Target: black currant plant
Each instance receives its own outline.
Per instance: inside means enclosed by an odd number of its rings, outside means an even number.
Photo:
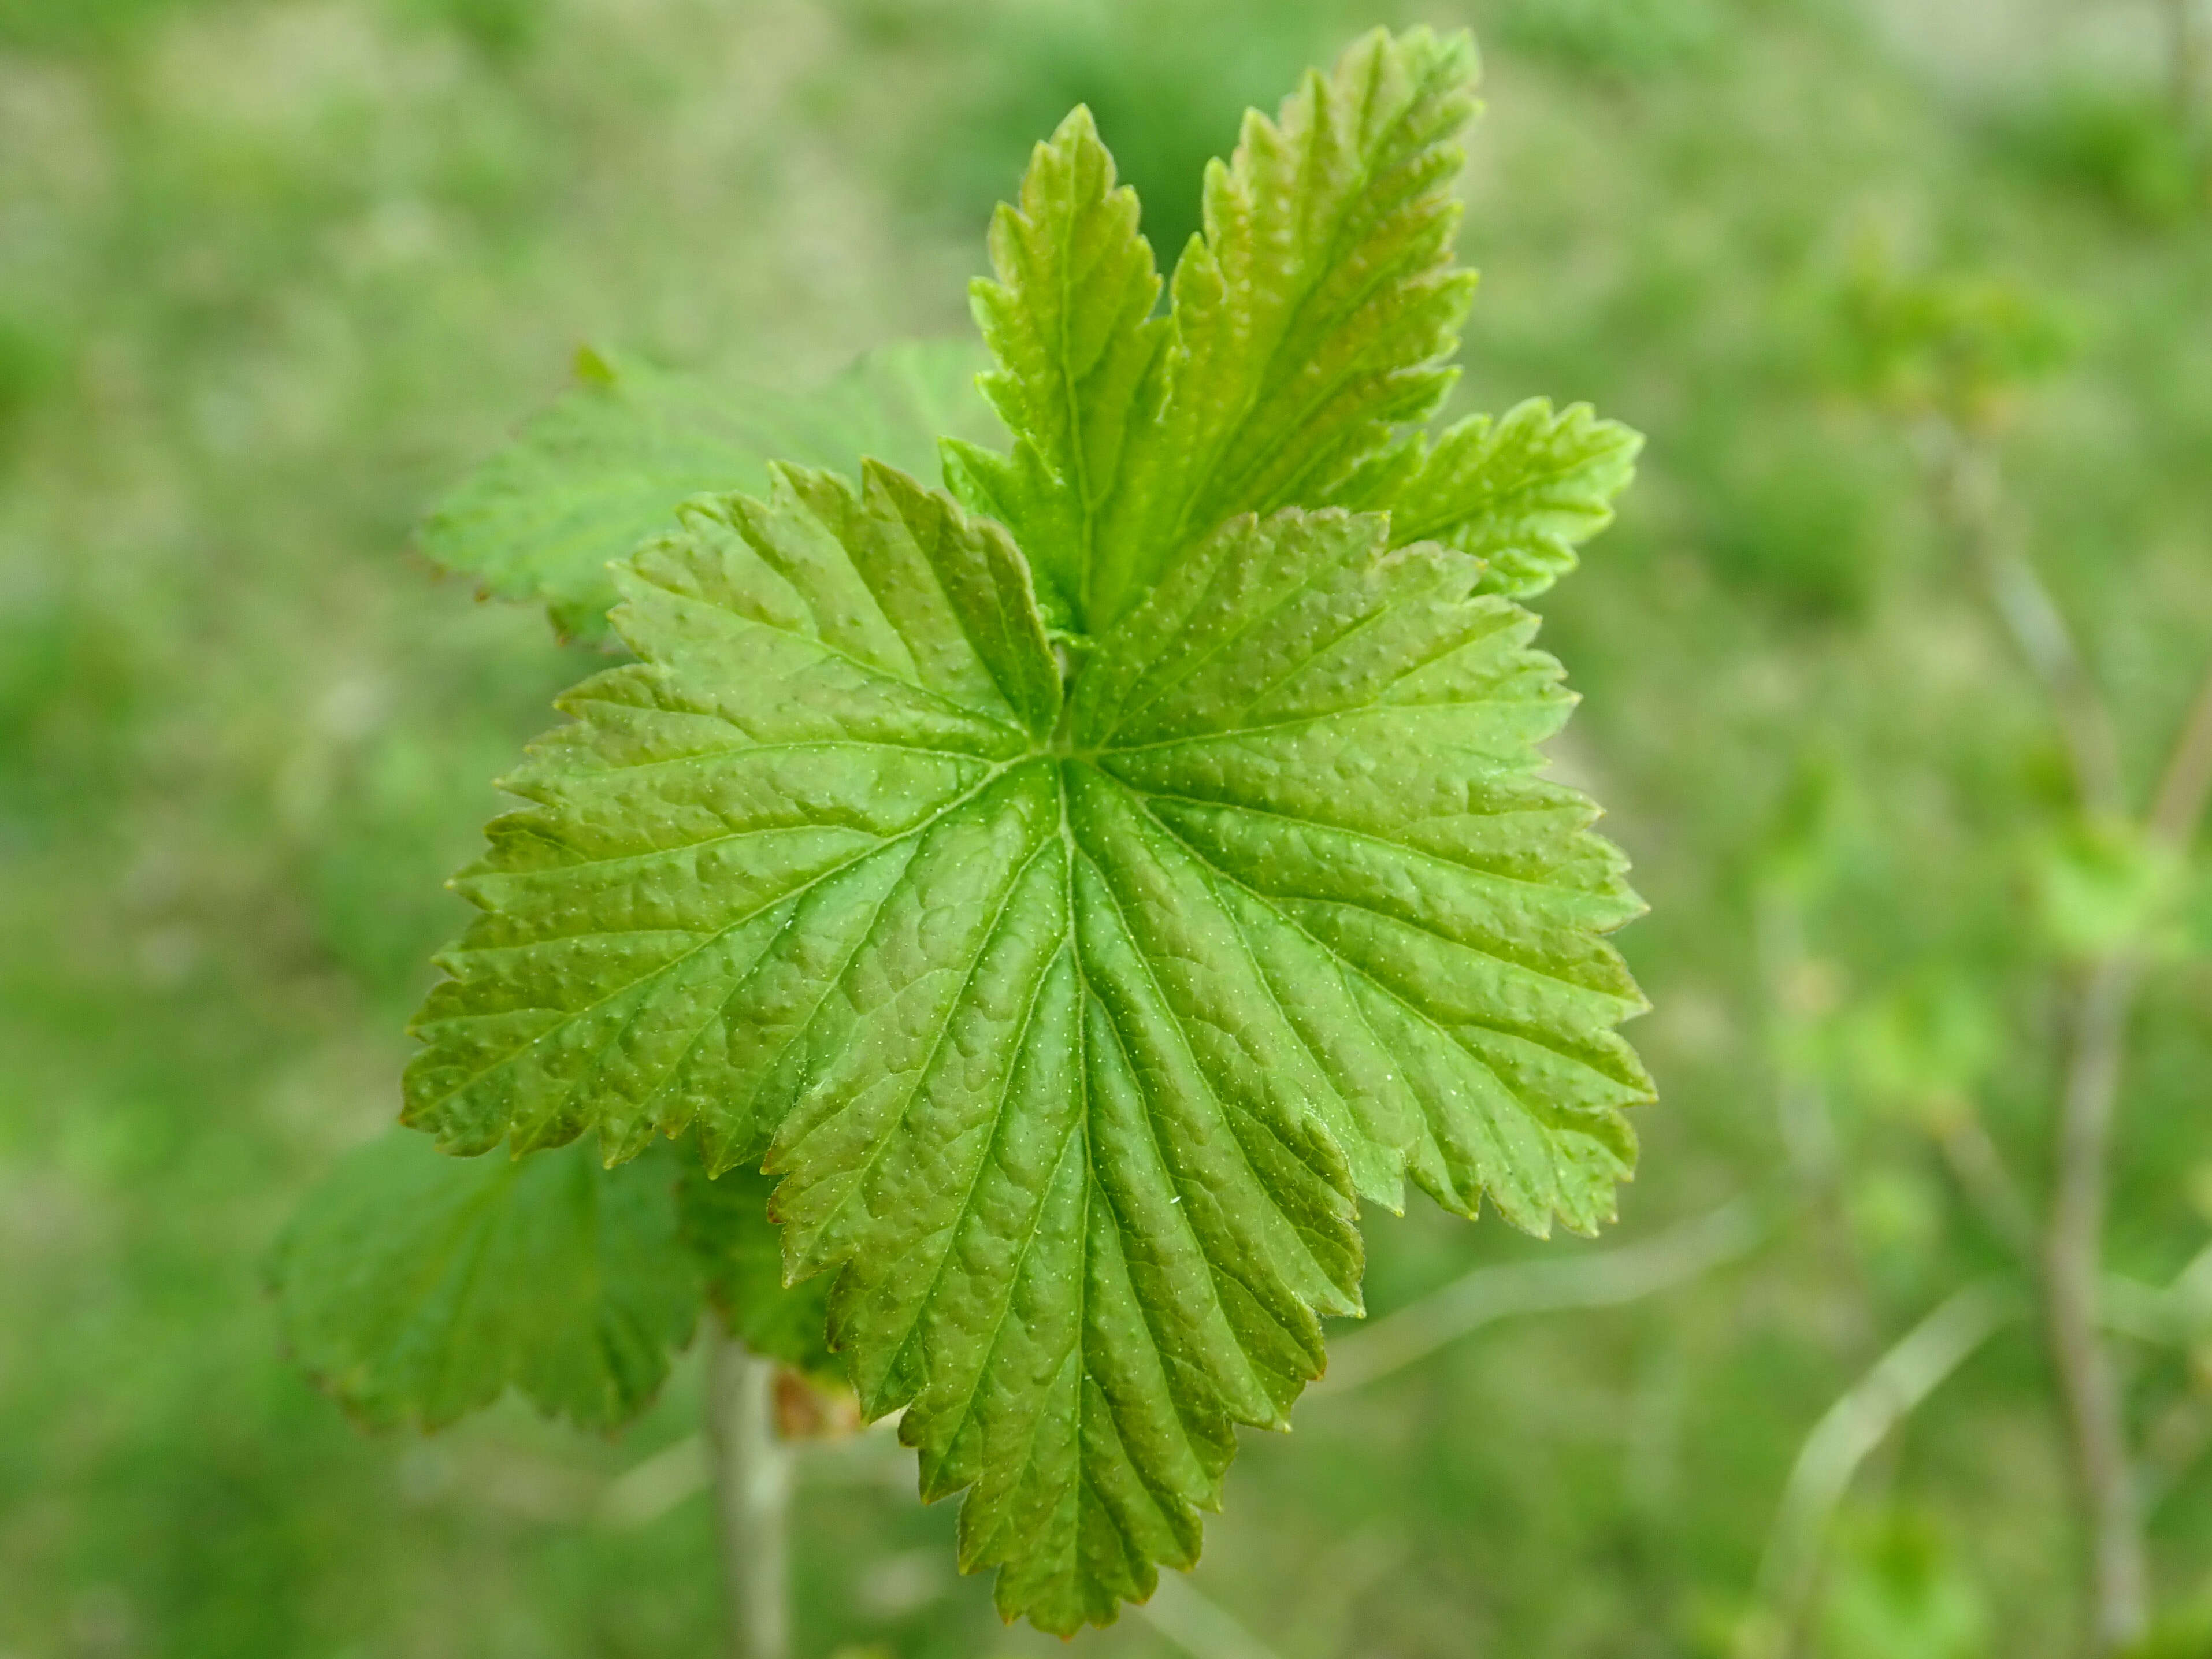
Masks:
[[[1615,1027],[1645,1006],[1606,935],[1641,911],[1588,799],[1539,775],[1571,701],[1522,604],[1568,571],[1629,477],[1638,439],[1620,426],[1536,402],[1431,434],[1474,281],[1452,258],[1475,60],[1470,40],[1419,31],[1365,37],[1207,170],[1203,218],[1168,288],[1086,110],[1067,118],[991,228],[993,276],[973,290],[989,366],[946,347],[882,355],[812,399],[729,397],[592,356],[578,389],[433,520],[431,551],[497,592],[544,600],[570,632],[609,629],[631,659],[583,681],[505,788],[523,800],[455,885],[479,910],[418,1018],[399,1137],[357,1155],[297,1222],[277,1261],[291,1339],[305,1364],[368,1416],[438,1424],[515,1387],[581,1424],[618,1424],[649,1400],[708,1295],[749,1345],[848,1383],[868,1419],[897,1412],[927,1500],[961,1492],[960,1565],[997,1568],[1000,1610],[1064,1634],[1152,1594],[1158,1564],[1190,1565],[1243,1425],[1278,1427],[1325,1362],[1322,1319],[1361,1311],[1360,1202],[1399,1208],[1405,1179],[1461,1215],[1488,1201],[1527,1231],[1598,1229],[1635,1159],[1626,1109],[1652,1089]]]

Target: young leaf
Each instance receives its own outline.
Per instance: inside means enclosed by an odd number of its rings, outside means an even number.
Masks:
[[[864,454],[916,471],[932,469],[940,434],[992,441],[1001,434],[973,383],[982,360],[971,342],[918,342],[871,353],[815,392],[793,395],[752,386],[726,387],[588,351],[579,355],[576,386],[455,489],[435,508],[420,533],[424,551],[445,568],[477,578],[491,594],[545,603],[562,635],[592,641],[605,637],[605,615],[617,598],[606,566],[674,521],[677,505],[696,493],[765,488],[768,463],[777,459],[853,471]]]
[[[481,909],[420,1018],[404,1115],[457,1151],[555,1146],[588,1132],[616,1158],[695,1128],[709,1172],[765,1166],[787,1275],[829,1284],[828,1334],[871,1416],[899,1410],[928,1497],[963,1490],[962,1565],[998,1566],[1001,1609],[1065,1632],[1151,1592],[1158,1563],[1190,1563],[1243,1424],[1276,1426],[1322,1361],[1321,1316],[1358,1310],[1358,1200],[1398,1205],[1405,1176],[1462,1213],[1489,1199],[1521,1227],[1598,1227],[1635,1157],[1625,1112],[1650,1085],[1614,1027],[1644,1004],[1605,936],[1641,909],[1585,799],[1535,775],[1571,702],[1511,592],[1540,589],[1601,521],[1634,450],[1626,431],[1537,404],[1425,441],[1397,430],[1434,412],[1471,279],[1450,266],[1457,132],[1471,112],[1472,46],[1425,32],[1368,37],[1208,173],[1205,234],[1184,252],[1164,320],[1134,204],[1081,111],[1036,154],[1019,208],[1000,213],[975,309],[997,364],[986,386],[1017,439],[1010,459],[946,445],[953,499],[872,462],[860,481],[778,465],[766,494],[696,499],[627,563],[613,623],[639,660],[586,682],[508,787],[525,800],[458,885]],[[693,1188],[687,1200],[758,1273],[744,1188]]]
[[[1114,167],[1086,108],[1078,107],[1034,154],[1018,207],[1001,204],[991,225],[990,252],[996,280],[978,279],[971,289],[977,324],[998,364],[980,383],[1017,440],[1011,459],[963,442],[948,445],[947,482],[968,505],[1006,524],[1031,556],[1042,595],[1055,621],[1074,623],[1103,506],[1115,489],[1140,386],[1158,356],[1164,325],[1151,315],[1161,288],[1150,246],[1138,233],[1139,205],[1132,190],[1115,187]]]
[[[1456,138],[1474,113],[1474,48],[1464,33],[1439,38],[1423,27],[1395,38],[1379,29],[1354,46],[1327,78],[1314,72],[1273,120],[1249,112],[1232,161],[1209,166],[1203,198],[1205,231],[1186,248],[1173,277],[1169,337],[1086,575],[1082,618],[1096,632],[1116,621],[1182,551],[1235,514],[1328,501],[1332,489],[1389,440],[1396,425],[1428,419],[1454,380],[1447,367],[1475,279],[1453,267],[1451,243],[1461,211],[1452,187],[1465,159]]]
[[[519,1387],[540,1409],[592,1428],[615,1428],[650,1405],[667,1375],[670,1350],[689,1342],[699,1312],[699,1273],[678,1234],[672,1162],[658,1157],[603,1170],[586,1143],[520,1159],[446,1158],[422,1135],[398,1131],[350,1154],[310,1196],[276,1248],[270,1273],[287,1342],[302,1366],[367,1422],[440,1427]]]
[[[1541,398],[1523,402],[1497,420],[1480,415],[1458,422],[1430,443],[1418,436],[1364,467],[1334,498],[1348,507],[1389,509],[1397,545],[1431,539],[1475,555],[1486,562],[1482,588],[1516,598],[1534,598],[1576,568],[1576,549],[1612,522],[1612,502],[1632,477],[1641,436],[1617,422],[1598,419],[1587,404],[1576,404],[1558,414]]]
[[[715,1169],[768,1158],[790,1273],[836,1270],[830,1333],[871,1416],[901,1408],[929,1497],[963,1489],[962,1564],[1000,1566],[1000,1606],[1063,1632],[1151,1592],[1157,1562],[1190,1563],[1242,1424],[1277,1426],[1322,1360],[1320,1316],[1358,1310],[1358,1193],[1395,1203],[1401,1171],[1465,1212],[1486,1193],[1522,1226],[1595,1228],[1633,1157],[1622,1109],[1650,1091],[1613,1025],[1643,1005],[1602,933],[1638,912],[1586,800],[1533,775],[1568,702],[1523,611],[1475,591],[1477,562],[1430,544],[1392,551],[1385,517],[1292,511],[1232,520],[1087,655],[1066,708],[1045,628],[1004,532],[889,469],[870,466],[860,495],[827,475],[778,469],[772,498],[693,503],[679,532],[640,551],[614,622],[639,661],[588,681],[563,704],[577,722],[541,744],[465,892],[483,908],[424,1012],[405,1115],[459,1148],[551,1144],[593,1128],[617,1155],[696,1126]]]

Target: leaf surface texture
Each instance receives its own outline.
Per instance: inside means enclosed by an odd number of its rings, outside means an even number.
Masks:
[[[999,1566],[1001,1608],[1065,1632],[1150,1593],[1157,1563],[1189,1564],[1243,1425],[1277,1426],[1323,1361],[1320,1318],[1358,1310],[1358,1198],[1396,1203],[1403,1174],[1463,1212],[1486,1194],[1522,1226],[1595,1228],[1633,1157],[1624,1109],[1649,1085],[1613,1026],[1642,1004],[1603,933],[1638,911],[1583,798],[1536,777],[1536,744],[1567,712],[1556,665],[1528,647],[1534,619],[1479,587],[1479,562],[1432,544],[1392,550],[1386,516],[1293,510],[1236,518],[1180,563],[1066,683],[1022,559],[1005,530],[890,469],[871,465],[859,490],[832,474],[778,467],[770,495],[697,502],[625,573],[617,628],[640,660],[586,681],[510,787],[529,804],[493,826],[490,854],[460,884],[483,910],[423,1012],[406,1115],[458,1150],[554,1146],[591,1131],[617,1157],[696,1129],[712,1168],[768,1165],[788,1275],[833,1274],[829,1332],[872,1416],[900,1408],[929,1496],[963,1490],[963,1565]]]
[[[1626,1111],[1651,1089],[1615,1028],[1644,1005],[1607,936],[1642,909],[1585,797],[1542,777],[1540,749],[1572,704],[1516,598],[1548,587],[1609,516],[1638,441],[1589,410],[1533,402],[1429,435],[1474,279],[1452,262],[1461,132],[1474,112],[1472,44],[1419,30],[1368,35],[1208,169],[1203,222],[1166,286],[1087,110],[1061,124],[991,228],[992,275],[970,291],[991,367],[941,410],[943,492],[927,453],[852,439],[848,426],[780,427],[748,404],[679,409],[665,386],[612,382],[568,410],[446,523],[499,522],[471,569],[575,606],[605,596],[563,574],[646,537],[617,570],[614,629],[637,659],[586,680],[506,787],[521,800],[456,884],[480,911],[418,1018],[404,1115],[455,1152],[561,1148],[587,1136],[617,1162],[685,1135],[704,1159],[680,1201],[718,1303],[763,1350],[819,1367],[823,1335],[871,1416],[898,1411],[927,1497],[962,1492],[961,1565],[996,1568],[1001,1610],[1065,1633],[1151,1593],[1158,1565],[1192,1563],[1243,1425],[1279,1427],[1324,1359],[1321,1320],[1359,1310],[1361,1201],[1398,1206],[1407,1179],[1460,1214],[1488,1201],[1525,1230],[1601,1225],[1636,1156]],[[629,470],[566,465],[557,439],[603,417],[635,442]],[[953,416],[985,400],[1013,439],[1003,453]]]

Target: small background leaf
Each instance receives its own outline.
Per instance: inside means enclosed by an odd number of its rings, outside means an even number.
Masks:
[[[678,1188],[683,1237],[701,1261],[708,1298],[732,1334],[755,1352],[775,1358],[822,1383],[842,1385],[843,1365],[827,1346],[826,1328],[830,1279],[822,1275],[787,1288],[784,1284],[780,1229],[767,1218],[768,1200],[776,1183],[770,1178],[741,1167],[713,1179],[696,1160],[689,1160]]]
[[[588,1427],[615,1428],[642,1412],[666,1379],[670,1351],[689,1341],[700,1307],[700,1272],[678,1235],[673,1155],[664,1150],[612,1170],[600,1169],[591,1140],[523,1158],[459,1158],[438,1153],[428,1137],[401,1129],[352,1152],[310,1195],[276,1249],[270,1272],[286,1340],[300,1364],[359,1417],[378,1425],[410,1423],[433,1429],[492,1403],[514,1385],[542,1410]]]
[[[983,444],[1004,442],[1004,432],[974,381],[987,359],[973,341],[910,342],[871,352],[821,388],[799,394],[749,386],[726,386],[586,349],[579,355],[575,386],[444,499],[421,531],[422,550],[446,568],[478,578],[491,594],[545,603],[563,635],[595,641],[607,638],[605,614],[617,598],[606,563],[628,555],[645,537],[672,526],[678,504],[704,491],[764,490],[770,461],[787,460],[857,474],[861,457],[877,458],[928,479],[937,477],[936,443],[942,434]]]

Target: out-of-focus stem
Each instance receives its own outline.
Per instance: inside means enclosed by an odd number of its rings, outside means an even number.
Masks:
[[[2136,1490],[2122,1395],[2099,1313],[2111,1143],[2129,1022],[2142,968],[2135,949],[2124,946],[2087,964],[2058,1121],[2052,1200],[2041,1237],[2045,1322],[2061,1394],[2091,1551],[2093,1642],[2099,1653],[2114,1652],[2136,1640],[2148,1624],[2148,1589],[2141,1505]],[[2082,806],[2091,816],[2118,823],[2128,816],[2114,726],[2064,620],[2027,557],[1987,442],[1950,422],[1939,421],[1928,435],[1936,507],[1987,580],[1996,608],[2049,698],[2063,733]],[[2209,681],[2184,726],[2145,828],[2153,842],[2178,854],[2191,841],[2212,785],[2212,681]],[[2173,0],[2178,78],[2191,52],[2195,20],[2185,0]],[[2194,99],[2197,83],[2191,66],[2187,92]]]
[[[2176,118],[2186,140],[2194,147],[2204,139],[2208,46],[2208,29],[2201,0],[2164,0],[2167,36],[2170,94]]]
[[[2027,555],[2004,498],[1996,461],[1985,441],[1946,422],[1937,422],[1926,434],[1936,511],[1982,574],[1995,608],[2026,662],[2042,684],[2056,714],[2083,809],[2094,817],[2118,820],[2127,810],[2118,740],[2107,710],[2062,615]]]
[[[1138,1605],[1135,1611],[1158,1632],[1194,1659],[1277,1659],[1273,1650],[1262,1643],[1224,1609],[1204,1595],[1179,1574],[1163,1573],[1150,1601]]]
[[[1327,1374],[1309,1390],[1310,1397],[1332,1398],[1394,1374],[1474,1330],[1501,1318],[1523,1314],[1619,1305],[1669,1289],[1749,1252],[1765,1230],[1752,1204],[1740,1199],[1650,1239],[1613,1249],[1476,1268],[1333,1346]]]
[[[2212,666],[2209,668],[2171,754],[2156,795],[2148,825],[2150,836],[2163,849],[2177,854],[2186,853],[2205,815],[2209,798],[2212,798]]]
[[[1816,1585],[1821,1545],[1833,1515],[1858,1468],[1898,1425],[2018,1310],[2016,1297],[1996,1283],[1969,1285],[1939,1305],[1885,1353],[1863,1376],[1824,1413],[1804,1443],[1785,1489],[1760,1571],[1759,1611],[1737,1644],[1741,1659],[1774,1659],[1794,1651]]]
[[[1965,1193],[1991,1233],[2027,1261],[2032,1261],[2036,1246],[2036,1223],[2027,1198],[1979,1118],[1969,1106],[1936,1127],[1938,1146]]]
[[[2121,952],[2095,963],[2085,987],[2060,1118],[2054,1193],[2045,1240],[2045,1297],[2048,1337],[2064,1404],[2091,1540],[2094,1636],[2098,1652],[2114,1652],[2139,1638],[2148,1623],[2148,1580],[2141,1519],[2126,1438],[2124,1407],[2099,1315],[2110,1139],[2130,1013],[2140,973],[2134,954]]]
[[[777,1435],[775,1416],[775,1364],[750,1352],[716,1321],[712,1322],[706,1416],[721,1534],[725,1583],[729,1602],[731,1659],[790,1659],[788,1600],[788,1516],[792,1484],[792,1451]]]
[[[2045,1297],[2051,1348],[2072,1429],[2076,1471],[2087,1509],[2092,1536],[2094,1635],[2100,1652],[2116,1651],[2138,1639],[2148,1623],[2148,1593],[2141,1504],[2126,1440],[2123,1405],[2099,1314],[2110,1138],[2124,1052],[2126,1028],[2142,970],[2134,951],[2123,950],[2094,963],[2085,988],[2061,1120],[2055,1191],[2045,1243]],[[2146,830],[2153,843],[2176,855],[2187,852],[2212,795],[2212,672],[2208,672],[2164,769]]]

